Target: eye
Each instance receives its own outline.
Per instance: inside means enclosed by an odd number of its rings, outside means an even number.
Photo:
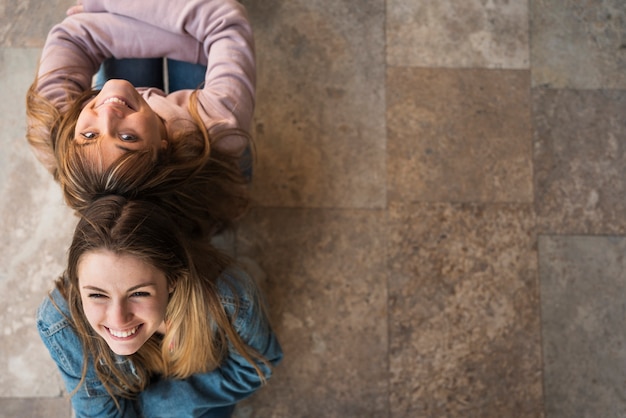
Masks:
[[[82,137],[88,140],[91,140],[96,138],[97,136],[97,134],[93,132],[84,132],[80,134]]]
[[[149,292],[145,292],[139,291],[140,292],[135,292],[131,294],[131,297],[146,297],[150,296],[150,294]]]
[[[88,294],[88,297],[94,299],[99,299],[106,298],[106,295],[98,293],[92,293]]]
[[[138,139],[135,135],[125,134],[120,134],[119,136],[122,141],[129,142],[133,142],[137,140]]]

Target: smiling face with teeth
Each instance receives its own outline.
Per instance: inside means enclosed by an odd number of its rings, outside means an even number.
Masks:
[[[88,146],[87,158],[99,163],[106,169],[114,161],[125,153],[132,150],[150,150],[154,152],[155,156],[159,149],[167,148],[167,132],[163,121],[153,110],[129,81],[113,79],[106,82],[100,92],[84,106],[78,117],[74,133],[74,139],[77,144]]]
[[[119,355],[129,355],[134,353],[156,332],[164,333],[166,308],[171,291],[164,273],[133,255],[118,254],[105,250],[92,250],[83,254],[77,268],[80,293],[84,314],[89,324],[107,343],[113,352]]]

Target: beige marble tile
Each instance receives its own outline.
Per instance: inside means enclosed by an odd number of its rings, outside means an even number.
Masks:
[[[528,25],[528,1],[476,0],[455,1],[451,0],[388,0],[386,10],[387,64],[394,66],[435,67],[458,68],[498,68],[525,69],[529,67]]]
[[[46,35],[53,25],[61,21],[65,16],[65,12],[69,6],[76,3],[76,1],[70,0],[48,0],[44,1],[34,0],[0,0],[0,47],[42,47],[45,41]]]
[[[71,418],[71,409],[69,400],[64,398],[0,398],[0,418]]]
[[[532,81],[534,86],[548,86],[557,88],[598,89],[602,88],[621,89],[626,88],[626,8],[623,0],[585,1],[566,0],[558,2],[542,1],[531,1],[531,45]]]
[[[626,291],[626,237],[572,236],[546,236],[539,239],[539,261],[541,281],[542,329],[543,337],[546,415],[551,418],[592,417],[626,417],[626,401],[623,396],[624,378],[626,374],[626,332],[624,328],[624,295]]]
[[[258,63],[258,95],[254,131],[257,153],[254,176],[254,196],[261,206],[289,207],[382,208],[385,204],[384,31],[384,1],[372,0],[357,3],[297,0],[288,2],[271,0],[262,2],[247,2],[256,36]]]
[[[390,200],[464,202],[532,202],[532,164],[529,75],[527,71],[499,70],[460,70],[401,68],[389,68],[388,73],[387,98],[388,138],[388,195]]]
[[[623,141],[626,137],[626,93],[622,91],[596,91],[536,89],[533,95],[534,121],[534,153],[536,209],[540,231],[547,233],[572,234],[622,234],[626,232],[626,158]]]
[[[0,202],[0,299],[0,371],[0,396],[11,397],[59,396],[61,390],[60,377],[37,333],[35,323],[35,311],[53,281],[62,271],[66,248],[76,219],[62,202],[60,189],[34,158],[25,140],[24,99],[26,90],[34,73],[38,56],[38,50],[0,49],[0,88],[4,98],[0,103],[0,112],[3,128],[0,134],[0,145],[4,151],[0,155],[0,191],[4,197]]]
[[[238,408],[242,417],[387,417],[387,309],[384,213],[379,211],[272,209],[258,209],[247,218],[238,234],[238,252],[257,261],[266,276],[271,315],[286,356],[266,389]]]
[[[392,204],[389,210],[390,386],[391,417],[406,417],[543,417],[540,327],[536,250],[533,229],[533,217],[530,205],[508,205],[440,204]]]

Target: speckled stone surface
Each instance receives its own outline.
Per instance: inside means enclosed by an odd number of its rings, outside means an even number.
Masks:
[[[389,68],[388,73],[387,95],[388,155],[388,196],[390,200],[439,201],[532,202],[532,166],[531,161],[529,76],[527,71],[421,69],[412,68]]]
[[[240,406],[240,413],[257,418],[288,417],[379,417],[388,415],[387,366],[387,276],[385,260],[385,242],[384,213],[380,211],[263,209],[255,211],[238,231],[238,255],[246,255],[257,261],[266,275],[266,286],[272,319],[285,353],[284,362],[277,368],[275,377],[266,390],[254,396],[251,402]]]
[[[440,204],[392,204],[389,210],[389,226],[390,404],[392,417],[542,417],[542,400],[540,321],[536,250],[533,230],[534,222],[530,205]]]
[[[450,0],[388,0],[387,5],[386,31],[387,49],[387,61],[389,65],[398,66],[461,68],[495,68],[524,69],[529,67],[528,23],[528,1],[490,0],[466,0],[461,2]]]
[[[247,267],[267,291],[272,318],[286,354],[268,386],[237,407],[236,418],[321,417],[362,418],[463,418],[623,416],[624,359],[622,261],[626,228],[623,144],[626,140],[624,93],[624,1],[581,2],[478,0],[245,1],[255,31],[258,62],[258,97],[253,133],[258,148],[253,188],[256,208],[234,235],[224,235],[217,241]],[[0,412],[13,417],[70,418],[58,373],[35,331],[35,309],[62,268],[74,218],[62,204],[58,188],[32,157],[24,141],[24,96],[47,32],[74,1],[0,0],[0,146],[0,215]]]
[[[254,197],[262,206],[303,207],[380,208],[385,206],[385,130],[384,89],[385,78],[384,45],[384,1],[369,0],[356,3],[345,1],[294,1],[270,0],[262,2],[248,2],[257,40],[258,70],[258,104],[254,126],[257,152]]]
[[[605,88],[616,89],[626,89],[626,5],[623,0],[583,1],[572,0],[550,1],[531,1],[531,53],[533,85],[560,88],[595,89]]]
[[[626,400],[623,395],[624,379],[626,372],[626,331],[624,327],[624,296],[626,292],[626,237],[559,236],[555,237],[541,237],[539,241],[541,285],[542,322],[544,345],[544,365],[546,408],[546,416],[552,418],[602,417],[626,417]]]
[[[69,6],[76,3],[76,1],[70,0],[48,0],[44,1],[32,0],[0,0],[0,47],[39,48],[43,46],[48,31],[65,16],[65,12]],[[34,73],[30,76],[34,79]]]
[[[70,418],[71,414],[71,409],[69,400],[65,398],[0,398],[0,418]]]
[[[536,89],[533,94],[534,120],[534,157],[536,208],[539,228],[543,232],[571,234],[624,234],[626,230],[626,155],[624,147],[626,136],[626,91],[599,91]]]
[[[56,277],[62,272],[66,247],[76,219],[63,203],[59,187],[53,183],[51,176],[37,163],[26,143],[23,100],[24,94],[30,83],[35,70],[38,50],[0,49],[0,90],[10,99],[0,101],[0,114],[3,120],[0,141],[3,151],[0,155],[1,190],[3,198],[0,202],[0,267],[0,351],[0,396],[16,397],[27,396],[58,396],[61,392],[60,377],[38,336],[35,325],[35,311]]]

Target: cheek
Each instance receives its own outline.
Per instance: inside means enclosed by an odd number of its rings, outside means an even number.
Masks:
[[[168,299],[164,298],[159,300],[153,305],[151,309],[152,315],[155,319],[157,321],[164,321],[166,316]]]
[[[164,130],[161,127],[162,123],[160,119],[156,113],[151,111],[146,110],[142,117],[142,124],[144,127],[145,136],[148,138],[150,143],[152,147],[160,146]]]
[[[167,303],[168,303],[167,299],[163,299],[165,300],[160,301],[158,305],[155,310],[162,319],[165,319],[166,314],[167,310]]]
[[[102,314],[101,309],[97,306],[91,303],[83,301],[83,312],[88,323],[95,329],[97,329],[97,325],[101,318]]]
[[[79,293],[82,307],[82,311],[84,316],[89,324],[93,326],[94,322],[101,320],[100,316],[102,315],[102,307],[95,303],[95,299],[88,297],[88,295],[81,292]]]
[[[88,124],[89,117],[87,107],[84,107],[80,112],[77,119],[76,118],[75,132],[74,130],[75,135]]]

